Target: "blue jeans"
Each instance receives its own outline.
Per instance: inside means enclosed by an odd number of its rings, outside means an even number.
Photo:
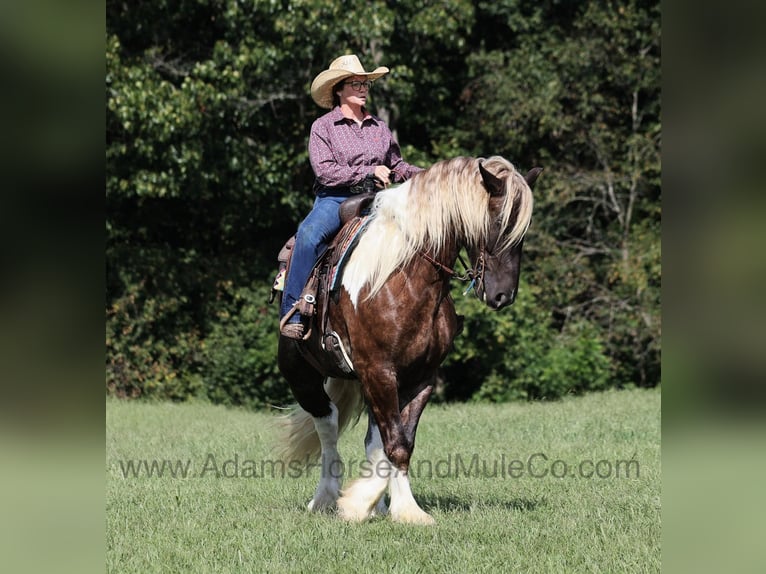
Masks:
[[[280,312],[280,319],[288,312],[299,298],[314,265],[318,259],[324,252],[329,242],[335,235],[340,227],[339,205],[349,196],[317,195],[312,210],[299,225],[293,250],[290,265],[285,284]],[[295,313],[288,322],[297,322],[301,319],[299,313]]]

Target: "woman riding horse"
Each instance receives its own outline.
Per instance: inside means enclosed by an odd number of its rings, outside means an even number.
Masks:
[[[338,58],[312,81],[311,94],[318,106],[333,109],[316,120],[312,126],[309,141],[309,157],[315,176],[314,190],[316,197],[312,210],[299,226],[282,299],[280,330],[281,334],[292,339],[303,339],[308,331],[296,306],[313,266],[340,227],[338,209],[341,202],[365,189],[365,181],[369,181],[371,189],[386,186],[396,178],[402,182],[422,169],[402,161],[399,147],[387,125],[379,118],[369,113],[365,106],[372,82],[389,72],[387,67],[380,67],[371,72],[366,72],[355,55],[346,55]]]
[[[307,456],[321,455],[321,478],[308,509],[315,511],[336,508],[344,520],[360,521],[389,512],[395,522],[430,524],[434,520],[419,507],[412,494],[408,474],[419,418],[433,390],[436,374],[460,327],[450,292],[450,281],[459,251],[465,247],[470,259],[476,294],[493,310],[512,304],[517,294],[523,239],[531,219],[533,203],[530,186],[542,170],[536,167],[523,177],[509,161],[497,156],[486,159],[460,157],[434,164],[400,186],[376,193],[369,221],[346,265],[338,297],[324,297],[317,304],[324,309],[352,366],[352,374],[344,377],[322,360],[320,343],[280,336],[278,363],[299,405],[287,419],[283,458],[305,461]],[[339,433],[367,405],[369,425],[365,442],[368,471],[342,491],[337,441]],[[387,488],[390,494],[390,510],[386,507],[384,495]]]

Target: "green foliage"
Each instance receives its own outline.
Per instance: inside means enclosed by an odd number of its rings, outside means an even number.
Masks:
[[[602,346],[615,365],[612,381],[616,386],[631,382],[652,387],[659,382],[660,314],[660,120],[660,59],[659,4],[634,2],[582,3],[563,8],[558,4],[520,5],[508,0],[483,7],[496,18],[490,25],[495,31],[467,61],[473,78],[458,141],[476,153],[491,148],[524,166],[539,165],[546,168],[535,189],[536,209],[528,240],[524,272],[530,283],[546,287],[536,302],[552,312],[552,328],[566,333],[569,323],[590,323],[599,333]],[[511,34],[517,46],[512,51],[496,38]]]
[[[191,325],[185,329],[172,326],[176,319],[183,316],[182,299],[165,299],[149,296],[141,284],[132,285],[123,296],[113,300],[107,310],[106,329],[106,384],[108,393],[120,397],[129,398],[142,397],[176,400],[181,400],[204,395],[203,383],[199,373],[201,365],[198,354],[201,344],[197,333]]]
[[[217,319],[204,343],[203,360],[205,365],[203,374],[208,396],[213,402],[232,405],[238,404],[254,407],[263,407],[271,405],[283,405],[292,402],[288,385],[279,372],[276,364],[278,333],[277,303],[268,304],[270,285],[265,284],[254,288],[239,287],[228,284],[222,287],[220,295],[221,302],[217,309]]]
[[[151,3],[107,2],[106,69],[106,273],[107,392],[117,395],[182,399],[201,395],[221,403],[259,406],[284,400],[287,390],[276,370],[276,306],[263,307],[279,248],[310,207],[312,177],[305,146],[310,124],[321,113],[309,96],[311,78],[341,52],[356,52],[367,67],[387,65],[392,73],[376,83],[369,105],[394,128],[407,160],[422,166],[457,155],[505,155],[522,171],[538,165],[545,169],[535,188],[535,214],[525,245],[521,295],[513,307],[495,315],[471,299],[456,295],[458,308],[466,317],[465,330],[444,367],[445,400],[503,400],[556,397],[612,386],[659,384],[661,336],[660,163],[660,11],[658,2],[521,3],[516,0],[440,3],[423,0],[395,4],[379,1],[345,4],[323,0],[272,2],[158,0]]]
[[[205,338],[200,337],[189,324],[188,331],[172,327],[175,323],[184,321],[185,309],[182,301],[171,297],[146,297],[146,285],[135,285],[122,297],[113,302],[107,313],[107,389],[110,394],[121,397],[139,397],[182,400],[194,397],[207,399],[214,403],[247,405],[255,408],[290,402],[289,388],[276,367],[278,323],[275,303],[268,304],[270,285],[259,285],[253,288],[235,287],[230,280],[218,285],[217,302],[213,307],[216,316]]]
[[[498,402],[522,399],[556,399],[566,395],[605,388],[610,375],[610,363],[596,329],[584,322],[569,325],[566,332],[558,333],[551,326],[550,315],[534,301],[540,289],[521,282],[519,298],[509,312],[489,313],[485,306],[473,297],[456,296],[456,307],[465,317],[463,334],[456,340],[456,348],[445,363],[444,376],[446,380],[444,394],[447,399],[468,398]]]

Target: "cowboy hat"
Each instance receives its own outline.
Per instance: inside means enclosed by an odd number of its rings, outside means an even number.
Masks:
[[[314,79],[311,86],[311,93],[313,100],[321,107],[331,109],[333,102],[332,87],[342,79],[354,76],[364,76],[371,80],[375,80],[389,72],[389,68],[382,66],[377,68],[371,72],[366,72],[360,62],[356,55],[344,55],[334,60],[330,65],[328,69],[321,72]]]

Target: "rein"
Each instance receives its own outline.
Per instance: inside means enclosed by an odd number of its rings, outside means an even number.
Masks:
[[[473,287],[474,289],[478,280],[479,285],[483,284],[484,270],[484,263],[486,247],[483,239],[478,257],[474,266],[469,268],[459,253],[458,259],[466,271],[463,275],[459,275],[457,271],[445,265],[438,261],[426,252],[421,250],[419,254],[436,268],[438,272],[444,272],[452,278],[465,282],[470,281],[470,283],[464,292],[465,296]]]

